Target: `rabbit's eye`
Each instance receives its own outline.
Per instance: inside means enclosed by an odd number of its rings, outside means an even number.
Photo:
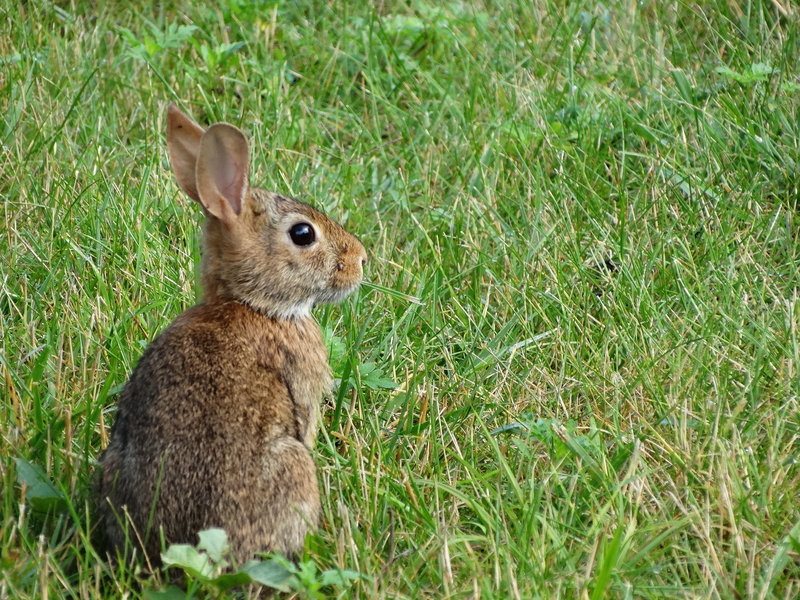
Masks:
[[[294,244],[301,246],[307,246],[315,241],[315,233],[314,229],[310,224],[303,222],[293,225],[289,231],[289,234]]]

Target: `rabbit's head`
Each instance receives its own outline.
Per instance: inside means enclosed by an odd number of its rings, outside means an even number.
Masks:
[[[233,299],[239,301],[266,315],[277,318],[299,318],[307,316],[315,304],[339,301],[356,289],[362,279],[367,254],[362,244],[338,224],[307,204],[261,189],[249,187],[249,150],[246,138],[238,128],[226,123],[218,123],[205,130],[174,106],[169,104],[167,118],[167,139],[171,163],[180,187],[191,198],[201,204],[206,215],[206,227],[201,270],[205,301]]]

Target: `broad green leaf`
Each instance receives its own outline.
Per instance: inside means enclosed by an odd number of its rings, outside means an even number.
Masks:
[[[164,565],[169,566],[173,566],[182,568],[188,572],[203,579],[207,579],[212,576],[213,570],[207,554],[199,552],[195,547],[187,544],[172,544],[161,556]]]
[[[16,467],[18,484],[25,486],[25,498],[36,511],[46,512],[56,510],[63,510],[66,506],[66,500],[62,492],[55,487],[41,468],[22,458],[18,457],[14,459]]]
[[[751,72],[754,76],[763,77],[764,79],[768,76],[778,72],[778,70],[765,63],[754,63],[751,67]]]
[[[225,573],[210,580],[210,583],[220,590],[227,590],[235,587],[239,587],[253,582],[253,580],[248,573],[242,571],[238,571],[233,573]]]
[[[318,569],[316,564],[312,561],[304,561],[299,563],[299,568],[297,575],[301,581],[307,585],[316,582]]]
[[[211,528],[211,529],[200,531],[198,535],[200,540],[197,546],[198,550],[205,550],[210,558],[216,563],[221,563],[225,554],[227,554],[229,546],[226,532],[222,529],[218,528]]]
[[[383,376],[383,371],[379,368],[375,362],[368,361],[358,365],[358,369],[362,384],[368,388],[377,390],[382,389],[393,389],[397,387],[396,383],[390,379]]]
[[[241,570],[252,578],[253,581],[278,590],[284,592],[288,592],[292,589],[289,584],[293,576],[286,568],[274,560],[264,562],[258,561],[252,561],[246,564]]]

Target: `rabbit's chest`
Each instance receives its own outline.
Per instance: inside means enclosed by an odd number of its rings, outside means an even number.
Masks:
[[[306,378],[298,371],[286,375],[285,380],[289,389],[292,402],[292,415],[298,435],[298,439],[307,447],[312,448],[317,432],[321,401],[324,394],[329,392],[332,381],[327,362],[320,365],[314,365],[313,377]],[[311,375],[311,367],[303,372]]]
[[[285,330],[277,346],[278,356],[275,356],[281,380],[287,388],[291,406],[290,410],[298,440],[310,448],[313,444],[317,431],[322,396],[330,392],[333,382],[326,349],[316,322],[306,322]]]
[[[313,444],[317,432],[322,396],[330,392],[333,382],[327,356],[327,351],[319,335],[305,339],[305,345],[291,350],[287,355],[286,366],[284,377],[293,399],[293,414],[301,443],[310,448]]]

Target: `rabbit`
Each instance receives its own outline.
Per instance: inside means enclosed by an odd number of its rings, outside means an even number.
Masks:
[[[333,381],[321,332],[310,312],[315,304],[339,302],[360,285],[367,256],[360,241],[322,213],[302,202],[249,186],[249,145],[242,131],[227,123],[217,123],[205,130],[171,103],[167,110],[167,143],[171,165],[182,192],[201,205],[206,216],[201,266],[202,301],[179,316],[148,346],[122,391],[109,445],[99,458],[98,497],[99,520],[110,556],[122,554],[129,539],[153,567],[160,565],[162,544],[196,543],[199,530],[221,526],[228,534],[232,558],[240,564],[262,552],[280,552],[295,559],[303,550],[306,533],[320,524],[320,496],[312,454],[321,397],[332,388]]]

